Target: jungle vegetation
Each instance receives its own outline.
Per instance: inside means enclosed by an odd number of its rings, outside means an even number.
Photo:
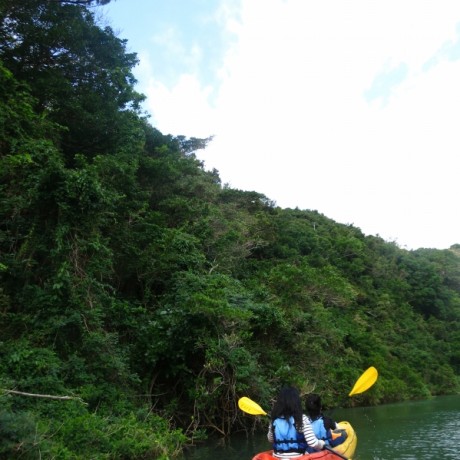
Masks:
[[[352,225],[339,224],[315,210],[282,209],[262,193],[234,189],[222,184],[217,171],[207,171],[195,155],[211,140],[161,134],[140,109],[144,96],[136,92],[132,70],[138,60],[109,27],[98,26],[94,11],[106,1],[0,0],[0,458],[101,459],[172,458],[186,445],[213,433],[223,435],[254,427],[255,421],[237,409],[238,397],[248,396],[267,408],[282,383],[293,383],[305,392],[314,389],[324,395],[326,404],[377,404],[458,393],[460,369],[460,244],[444,250],[422,248],[410,252],[377,236],[368,236]],[[357,376],[371,364],[381,372],[378,384],[351,402],[345,398]]]

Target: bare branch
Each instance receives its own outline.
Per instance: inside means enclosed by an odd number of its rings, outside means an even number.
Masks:
[[[79,397],[67,396],[58,396],[42,394],[38,394],[23,392],[15,390],[0,389],[3,391],[7,394],[15,394],[25,396],[44,398],[62,400],[77,400],[83,403],[84,404],[88,404]]]

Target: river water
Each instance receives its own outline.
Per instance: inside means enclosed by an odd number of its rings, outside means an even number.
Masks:
[[[407,402],[373,407],[340,409],[331,414],[337,421],[345,420],[351,423],[359,438],[354,460],[449,460],[460,459],[460,395],[438,397],[426,401]],[[205,445],[194,448],[186,453],[184,460],[251,460],[255,453],[270,449],[265,432],[247,435],[235,435],[225,442],[223,440],[210,442]]]

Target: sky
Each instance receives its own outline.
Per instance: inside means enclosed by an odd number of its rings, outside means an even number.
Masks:
[[[100,22],[113,28],[118,37],[127,40],[127,52],[137,52],[140,63],[132,70],[138,81],[137,90],[146,95],[145,109],[150,115],[150,123],[163,133],[213,139],[205,150],[196,152],[207,170],[217,169],[222,182],[233,188],[262,193],[281,207],[315,210],[337,222],[357,227],[367,235],[377,235],[406,249],[429,248],[445,249],[460,242],[460,79],[460,0],[112,0],[108,5],[96,9]]]

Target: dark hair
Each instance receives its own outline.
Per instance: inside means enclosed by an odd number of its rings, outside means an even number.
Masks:
[[[303,423],[302,418],[302,405],[299,391],[293,387],[283,387],[280,392],[271,412],[272,421],[283,416],[287,421],[292,416],[294,419],[295,426],[297,431],[301,431]]]
[[[306,401],[306,410],[311,419],[315,419],[319,417],[321,413],[322,409],[321,398],[318,394],[311,394],[307,396]]]

